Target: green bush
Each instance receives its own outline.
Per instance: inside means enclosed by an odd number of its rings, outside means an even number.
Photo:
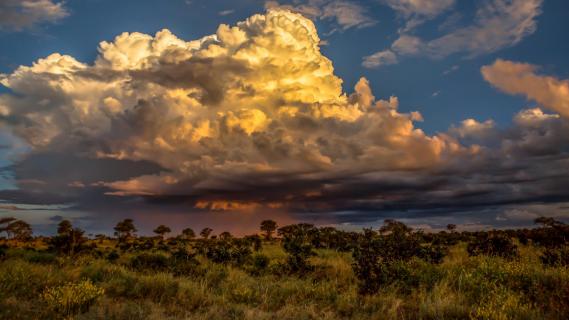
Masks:
[[[33,252],[29,254],[26,258],[26,260],[33,263],[42,264],[52,264],[57,262],[57,257],[55,254],[47,252],[43,252],[39,251],[41,252]]]
[[[64,317],[69,317],[80,313],[84,313],[88,311],[89,307],[95,303],[97,299],[104,295],[104,289],[96,286],[89,279],[78,283],[70,283],[60,286],[48,288],[41,294],[42,300],[47,304],[47,308],[54,313]]]
[[[113,250],[107,255],[106,259],[111,262],[113,262],[119,259],[120,257],[119,253],[117,251]]]
[[[493,256],[497,256],[510,259],[518,256],[518,248],[513,242],[512,238],[505,234],[499,233],[487,233],[476,238],[468,244],[467,250],[470,256],[484,255]]]
[[[270,262],[270,260],[266,255],[258,253],[252,256],[250,267],[248,270],[250,274],[255,275],[260,275],[266,273],[268,269]]]
[[[540,257],[540,259],[544,265],[549,266],[569,266],[569,246],[565,246],[558,248],[547,248]]]
[[[168,269],[169,265],[169,257],[163,254],[157,253],[147,253],[146,252],[133,256],[130,261],[130,265],[134,270],[141,271],[164,271]]]

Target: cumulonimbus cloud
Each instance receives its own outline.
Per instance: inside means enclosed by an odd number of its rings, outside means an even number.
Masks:
[[[0,196],[24,204],[31,194],[36,202],[75,202],[83,210],[121,199],[143,198],[160,203],[181,202],[197,210],[236,210],[279,209],[342,222],[377,220],[384,212],[412,212],[426,216],[528,203],[558,203],[569,197],[567,189],[560,187],[569,176],[567,172],[569,126],[564,118],[536,108],[522,111],[517,115],[511,128],[501,130],[491,121],[480,122],[471,119],[446,132],[429,136],[413,124],[424,119],[418,112],[398,112],[399,98],[376,99],[366,78],[359,79],[351,95],[342,91],[342,80],[335,75],[332,62],[320,52],[318,32],[310,20],[290,11],[272,10],[262,15],[255,15],[233,26],[221,25],[215,34],[186,42],[165,29],[152,36],[139,33],[123,33],[110,42],[101,42],[97,59],[90,64],[56,53],[0,77],[0,82],[12,92],[0,96],[0,121],[29,146],[31,152],[12,167],[19,190],[1,191]],[[36,170],[40,162],[45,170]]]
[[[15,93],[0,96],[0,114],[6,123],[37,152],[65,152],[93,157],[155,162],[166,170],[162,174],[142,176],[124,181],[100,181],[116,195],[156,195],[187,194],[198,195],[215,190],[222,194],[242,188],[251,182],[243,179],[250,175],[282,177],[282,182],[314,176],[317,180],[340,173],[382,169],[409,170],[437,165],[446,152],[454,152],[459,149],[442,136],[428,136],[412,124],[422,117],[417,113],[404,114],[397,111],[398,99],[376,100],[366,79],[361,78],[351,96],[341,91],[341,79],[334,75],[332,63],[320,53],[318,35],[312,22],[300,15],[284,11],[270,11],[265,15],[256,15],[234,26],[221,25],[216,34],[186,43],[167,30],[160,31],[154,37],[138,33],[123,33],[112,42],[102,42],[95,63],[90,65],[56,53],[2,77],[1,82]]]

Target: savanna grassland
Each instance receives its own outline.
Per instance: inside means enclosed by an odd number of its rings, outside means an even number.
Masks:
[[[202,230],[201,238],[196,239],[193,230],[187,228],[181,236],[167,238],[169,227],[156,228],[157,237],[134,237],[134,222],[125,220],[117,225],[115,237],[98,236],[91,240],[67,221],[61,222],[55,237],[19,237],[14,232],[0,242],[0,319],[565,319],[569,318],[568,226],[544,217],[539,228],[519,230],[480,232],[458,232],[450,225],[448,231],[433,234],[414,231],[398,221],[388,220],[380,230],[349,232],[303,224],[286,226],[277,230],[276,224],[264,223],[262,236],[235,238],[228,233],[212,236],[212,230]]]

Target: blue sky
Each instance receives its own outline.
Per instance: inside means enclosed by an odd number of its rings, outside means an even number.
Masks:
[[[552,102],[553,106],[548,106],[538,93],[530,93],[518,88],[507,88],[507,81],[485,79],[481,71],[482,66],[491,66],[499,59],[509,62],[536,66],[530,74],[554,79],[562,85],[569,77],[569,43],[566,38],[569,27],[569,2],[561,0],[537,0],[525,1],[487,0],[474,2],[462,0],[427,0],[423,1],[391,0],[358,1],[350,0],[247,1],[189,0],[148,1],[144,0],[69,0],[64,2],[52,0],[28,0],[21,2],[10,0],[0,7],[0,16],[5,18],[0,24],[0,73],[10,75],[20,66],[26,66],[53,53],[68,55],[82,63],[93,64],[99,54],[97,49],[101,41],[111,41],[122,32],[137,32],[152,35],[165,28],[185,42],[216,33],[220,24],[234,25],[255,14],[264,14],[267,8],[289,10],[300,13],[313,21],[321,39],[320,53],[332,61],[335,76],[342,81],[343,91],[350,94],[360,78],[365,76],[377,100],[396,96],[399,100],[398,111],[403,114],[418,110],[424,121],[413,121],[413,127],[423,129],[425,135],[432,137],[459,131],[463,120],[472,118],[480,123],[492,119],[494,133],[485,134],[485,141],[478,144],[492,146],[498,141],[515,140],[512,136],[527,137],[512,120],[523,109],[544,107],[546,112],[563,114],[564,102]],[[26,160],[40,167],[42,162],[33,163],[29,155],[62,153],[52,145],[36,146],[19,133],[12,121],[0,122],[0,165],[6,166],[0,178],[0,188],[24,190],[19,180],[34,180],[33,176],[19,177]],[[499,207],[499,201],[481,202],[480,208],[457,216],[457,222],[485,225],[501,225],[499,216],[509,209],[538,215],[536,206],[565,203],[565,195],[557,195],[556,201],[531,201],[525,208]],[[360,212],[354,220],[319,218],[315,222],[359,224],[361,214],[363,223],[372,223],[387,215],[397,215],[400,209],[381,210],[370,217],[368,204],[364,209],[350,205],[330,209],[339,212]],[[63,204],[75,217],[93,216],[90,205],[81,205],[85,195],[73,195]],[[452,220],[441,206],[429,214],[438,218],[416,218],[417,224],[434,225]],[[16,92],[7,86],[0,86],[0,95],[18,97],[27,92]],[[417,46],[396,47],[397,40],[405,37],[417,41]],[[390,59],[366,63],[372,55],[387,51]],[[567,167],[552,165],[529,171],[560,170]],[[154,162],[154,158],[137,156],[125,160]],[[564,156],[567,148],[564,144],[550,147]],[[40,3],[43,8],[27,9],[23,3]],[[4,203],[19,204],[14,197],[5,195]],[[458,34],[463,38],[450,41],[437,41]],[[139,201],[141,194],[132,194],[128,201]],[[108,190],[89,191],[89,197],[98,192],[109,194]],[[293,220],[303,218],[296,207]],[[13,215],[10,210],[0,208],[0,214]],[[466,147],[468,138],[463,135],[460,143]],[[523,158],[524,163],[534,163],[535,159]],[[471,178],[480,173],[472,169],[469,174]],[[91,157],[82,151],[73,155]],[[185,208],[175,207],[176,216]],[[475,36],[486,37],[477,44]],[[160,166],[170,169],[163,162],[155,161]],[[320,187],[326,185],[328,180],[322,180]],[[530,1],[535,7],[526,9]],[[523,219],[512,223],[526,223]],[[427,209],[417,206],[418,211]],[[406,212],[415,208],[404,208]]]

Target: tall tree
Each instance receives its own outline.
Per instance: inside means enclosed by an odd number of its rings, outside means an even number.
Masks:
[[[211,234],[214,231],[211,228],[207,227],[201,230],[200,234],[204,239],[208,239]]]
[[[261,222],[260,229],[262,231],[266,234],[264,234],[266,240],[271,240],[272,236],[272,235],[278,227],[276,222],[272,220],[265,220]]]
[[[73,228],[71,222],[68,220],[63,220],[58,224],[57,233],[60,234],[65,234],[71,232]]]
[[[134,233],[138,231],[135,227],[132,219],[123,219],[125,220],[119,222],[114,228],[115,232],[115,234],[118,238],[119,242],[125,241],[126,240],[134,236]]]
[[[15,239],[23,241],[30,239],[32,235],[32,229],[30,225],[24,221],[20,220],[15,220],[7,225],[5,229],[5,231]]]
[[[163,239],[164,239],[165,234],[172,232],[170,231],[172,230],[168,227],[164,225],[160,225],[155,229],[152,231],[157,234]]]
[[[189,228],[186,228],[182,230],[182,234],[184,237],[185,238],[189,240],[195,238],[195,233],[193,229]]]
[[[222,240],[228,240],[232,238],[233,237],[230,232],[225,231],[220,234],[219,233],[219,238]]]
[[[71,222],[67,220],[62,220],[58,225],[57,231],[57,235],[51,238],[50,243],[55,249],[61,253],[72,255],[80,251],[83,245],[87,240],[82,229],[78,228],[73,228]]]

